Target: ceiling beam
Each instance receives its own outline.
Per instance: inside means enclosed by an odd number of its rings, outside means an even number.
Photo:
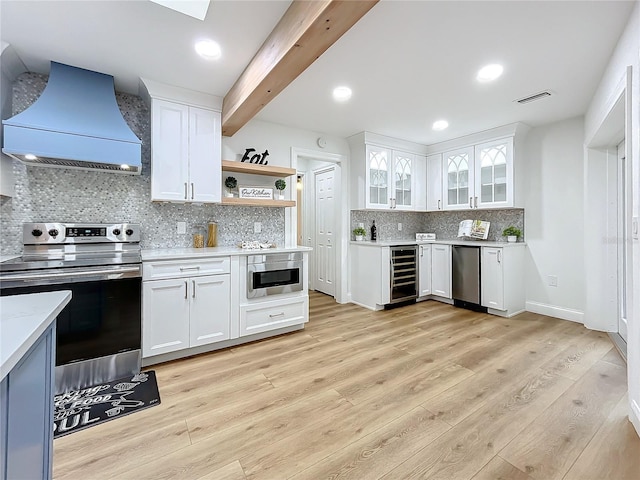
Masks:
[[[222,116],[222,135],[232,136],[317,59],[376,4],[378,0],[339,1],[335,0],[294,0],[289,8],[233,86],[224,98]]]

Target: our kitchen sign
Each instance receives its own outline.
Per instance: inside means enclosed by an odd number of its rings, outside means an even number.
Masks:
[[[248,186],[244,187],[239,187],[239,198],[256,199],[273,199],[273,188],[257,187],[253,187]]]

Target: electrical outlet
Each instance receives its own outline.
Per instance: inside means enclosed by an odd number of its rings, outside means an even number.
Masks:
[[[254,222],[254,233],[261,233],[261,222]]]
[[[361,222],[357,225],[361,228],[364,228],[364,223]]]
[[[402,231],[402,223],[398,223],[398,231]]]
[[[186,222],[177,222],[177,234],[186,234]]]
[[[549,275],[548,278],[548,285],[550,286],[557,287],[558,285],[558,277],[554,275]]]

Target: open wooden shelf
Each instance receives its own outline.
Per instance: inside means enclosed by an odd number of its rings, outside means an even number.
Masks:
[[[232,205],[249,206],[274,207],[296,207],[296,201],[284,200],[278,200],[256,199],[245,198],[231,197],[222,197],[222,204]]]
[[[280,177],[285,177],[297,174],[296,170],[292,168],[267,165],[254,164],[236,161],[222,160],[222,171],[241,173]]]

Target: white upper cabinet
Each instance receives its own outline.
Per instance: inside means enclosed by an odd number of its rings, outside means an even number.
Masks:
[[[513,197],[513,138],[507,138],[481,144],[475,146],[475,179],[474,208],[501,207],[509,207],[514,206]]]
[[[160,201],[214,203],[221,201],[221,117],[219,112],[162,100],[152,99],[152,154],[151,177],[152,201]]]
[[[427,200],[426,211],[442,211],[444,207],[442,199],[442,154],[438,154],[434,155],[426,156],[427,180]]]
[[[473,179],[474,167],[473,158],[474,152],[472,147],[468,147],[443,154],[443,165],[444,169],[443,182],[443,190],[444,194],[443,203],[445,210],[466,209],[473,208],[473,190],[470,188],[473,184]]]
[[[219,203],[221,199],[221,109],[222,99],[207,94],[182,89],[149,80],[141,79],[141,95],[147,102],[151,110],[151,201],[207,203]]]
[[[426,157],[420,152],[426,148],[422,146],[417,147],[410,143],[373,134],[363,133],[350,138],[352,157],[353,204],[358,208],[375,209],[390,209],[418,211],[426,211],[426,190],[424,180],[426,176]]]
[[[521,124],[514,124],[428,147],[432,151],[441,151],[427,157],[427,211],[450,210],[461,210],[518,207],[515,192],[519,189],[516,183],[514,145],[522,142],[528,127]]]

